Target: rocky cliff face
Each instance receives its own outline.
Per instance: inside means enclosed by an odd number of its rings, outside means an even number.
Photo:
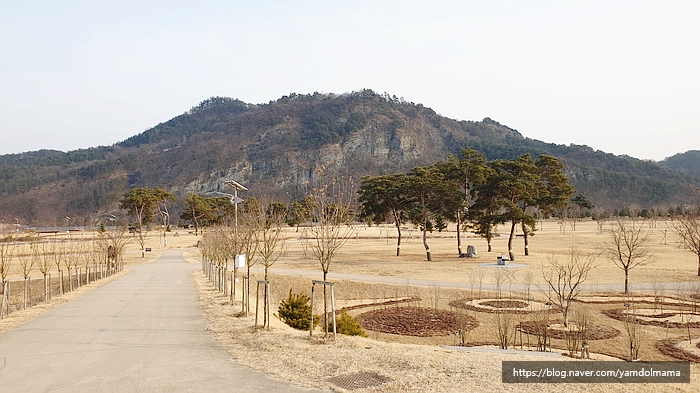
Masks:
[[[386,174],[409,170],[417,165],[428,165],[446,158],[448,154],[455,153],[475,136],[468,132],[463,125],[455,121],[437,125],[425,116],[418,115],[412,118],[402,114],[399,107],[393,115],[393,119],[386,115],[373,113],[365,108],[352,108],[348,111],[364,111],[363,116],[368,120],[360,127],[354,129],[333,142],[312,147],[303,142],[307,128],[296,118],[286,115],[284,121],[256,133],[255,138],[243,139],[227,136],[228,148],[217,151],[213,170],[208,171],[186,181],[184,185],[172,185],[175,193],[226,191],[224,180],[233,179],[248,184],[258,192],[297,195],[319,174],[352,177],[358,181],[360,177],[366,175]],[[492,136],[500,133],[499,138],[520,136],[516,132],[494,122],[485,127],[486,131],[497,130]],[[343,124],[343,114],[330,120],[336,124]]]

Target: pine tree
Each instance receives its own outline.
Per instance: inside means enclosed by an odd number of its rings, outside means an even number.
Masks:
[[[288,299],[280,302],[279,313],[281,320],[291,327],[301,330],[308,329],[311,316],[311,307],[309,303],[310,298],[303,293],[295,294],[292,293],[292,289],[290,289]],[[314,318],[314,328],[318,324],[319,318]]]

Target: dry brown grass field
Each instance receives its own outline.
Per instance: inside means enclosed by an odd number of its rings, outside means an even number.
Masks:
[[[368,227],[358,227],[351,240],[337,253],[331,268],[331,272],[401,277],[444,281],[467,282],[471,279],[472,272],[483,263],[495,263],[497,256],[507,252],[508,228],[501,226],[492,242],[494,252],[488,253],[486,241],[471,234],[462,237],[462,249],[464,253],[468,244],[474,245],[479,254],[476,258],[458,258],[456,235],[454,224],[441,233],[437,232],[427,235],[433,261],[427,263],[420,230],[404,228],[401,256],[396,258],[396,229],[389,225]],[[541,268],[553,254],[558,257],[566,256],[571,245],[582,251],[597,255],[609,236],[600,232],[594,220],[577,221],[575,231],[569,225],[562,227],[554,220],[539,223],[535,236],[530,237],[530,256],[524,256],[522,236],[514,240],[515,262],[528,264],[526,268],[517,269],[516,280],[522,282],[529,271],[537,282],[541,282]],[[649,248],[656,262],[635,268],[630,275],[632,284],[658,281],[673,282],[679,281],[700,282],[697,276],[698,260],[695,255],[680,248],[677,238],[673,235],[670,221],[645,222],[650,233]],[[275,266],[279,267],[317,270],[318,262],[314,261],[310,249],[306,251],[306,258],[302,258],[304,245],[310,234],[301,227],[299,232],[289,231],[288,256],[280,260]],[[625,281],[623,273],[602,256],[596,256],[597,268],[593,270],[587,282],[591,284],[621,284]],[[612,221],[602,227],[608,229]]]
[[[240,300],[232,306],[225,297],[213,290],[199,272],[195,278],[213,327],[235,358],[242,362],[306,386],[341,389],[329,382],[329,378],[358,371],[374,370],[393,381],[374,389],[378,391],[458,391],[473,390],[496,391],[553,391],[562,388],[552,385],[515,386],[500,383],[500,360],[544,360],[533,356],[473,353],[444,349],[458,342],[457,336],[450,334],[421,337],[368,330],[369,339],[341,336],[337,341],[309,340],[308,333],[293,331],[274,317],[271,332],[252,329],[252,317],[240,317]],[[601,291],[605,284],[623,285],[624,274],[600,252],[609,235],[599,229],[597,222],[587,220],[565,228],[555,221],[542,222],[530,243],[530,256],[523,256],[523,240],[519,236],[515,241],[516,262],[527,266],[508,269],[501,296],[543,304],[546,300],[537,287],[544,284],[542,273],[550,258],[566,258],[572,245],[595,258],[595,266],[586,282],[588,289],[572,309],[588,311],[590,324],[613,335],[588,341],[592,359],[604,360],[629,359],[629,341],[625,321],[612,318],[602,313],[607,310],[626,310],[623,303],[631,302],[637,314],[670,314],[656,320],[681,321],[676,327],[645,325],[638,358],[645,360],[676,360],[657,349],[660,340],[675,339],[682,350],[699,356],[698,341],[700,316],[697,312],[697,256],[680,248],[668,222],[647,222],[648,246],[653,256],[653,263],[637,267],[630,272],[630,283],[656,285],[658,303],[654,304],[653,291],[639,291],[625,297],[618,291]],[[493,253],[487,253],[485,240],[471,236],[463,238],[463,251],[469,243],[479,250],[478,258],[458,258],[455,231],[428,234],[434,261],[427,262],[418,229],[405,230],[401,256],[396,258],[396,230],[389,226],[359,227],[334,259],[330,272],[335,273],[431,280],[433,285],[415,286],[405,284],[368,282],[333,279],[338,308],[353,307],[349,314],[360,317],[369,311],[378,311],[390,316],[403,306],[443,310],[475,319],[479,325],[465,334],[466,344],[497,348],[497,315],[483,310],[464,310],[449,304],[455,301],[476,298],[488,299],[497,296],[490,289],[497,269],[479,266],[485,263],[494,263],[498,255],[507,251],[507,228],[499,228],[500,235],[493,242]],[[285,252],[273,268],[321,271],[318,262],[313,259],[308,231],[286,228]],[[699,386],[698,365],[692,364],[692,385],[566,385],[566,391],[693,391]],[[273,312],[290,291],[310,293],[311,278],[290,274],[271,274]],[[534,349],[535,336],[525,334],[509,338],[511,349]],[[534,314],[513,314],[510,327],[532,320]],[[552,339],[553,352],[567,352],[566,339]],[[421,299],[390,305],[375,305],[408,298]],[[194,250],[187,253],[193,264],[199,261],[199,254]],[[251,280],[262,279],[259,269]],[[561,314],[554,313],[550,317],[553,323]],[[466,288],[453,288],[458,285],[471,282]],[[315,354],[298,361],[306,352]],[[317,297],[316,312],[322,309]],[[474,280],[481,279],[483,291]],[[683,290],[676,282],[685,282]],[[690,335],[691,341],[681,339]]]
[[[508,228],[501,226],[492,242],[494,252],[486,253],[486,241],[469,233],[462,235],[462,251],[466,252],[467,245],[474,245],[479,254],[476,258],[459,258],[457,254],[456,232],[453,224],[446,231],[427,234],[433,258],[432,262],[427,263],[419,229],[404,227],[401,256],[396,257],[396,228],[390,225],[366,227],[358,225],[344,247],[339,250],[334,258],[330,269],[331,273],[339,273],[459,282],[469,282],[482,263],[495,263],[497,256],[507,252]],[[517,237],[514,241],[515,262],[527,264],[524,268],[513,269],[513,282],[524,283],[528,274],[533,276],[533,284],[542,283],[542,268],[553,255],[560,258],[568,253],[569,247],[574,246],[584,252],[596,255],[596,267],[589,276],[586,284],[623,284],[624,273],[598,253],[609,236],[600,232],[595,221],[586,220],[577,223],[575,232],[568,224],[564,229],[555,221],[544,221],[539,224],[535,236],[530,237],[530,256],[523,256],[523,237]],[[673,235],[670,221],[648,221],[650,235],[649,248],[654,257],[653,263],[633,269],[630,274],[630,284],[661,282],[700,282],[697,276],[698,262],[697,256],[680,248],[677,238]],[[286,235],[285,254],[275,263],[274,268],[321,270],[308,245],[312,240],[308,229],[301,227],[297,232],[295,228],[285,228]],[[151,231],[145,246],[153,250],[143,259],[137,243],[133,241],[127,246],[124,258],[126,264],[147,262],[160,256],[163,249],[162,232]],[[179,230],[167,234],[169,248],[193,248],[201,238],[186,230]],[[40,238],[50,240],[60,240],[88,241],[96,236],[93,232],[67,234],[45,234]],[[9,278],[21,278],[20,264],[14,261]],[[39,276],[39,271],[35,266],[31,276]],[[491,282],[487,272],[485,283]],[[24,246],[21,252],[28,252],[28,247]],[[603,226],[608,229],[610,222]]]
[[[509,385],[500,383],[500,361],[505,360],[548,360],[537,356],[481,353],[445,349],[458,341],[454,334],[421,337],[368,330],[369,338],[339,336],[337,340],[321,340],[319,330],[311,340],[307,332],[295,331],[273,317],[270,332],[252,328],[254,316],[241,317],[240,282],[235,304],[231,305],[226,296],[214,290],[203,274],[197,270],[193,276],[212,328],[237,361],[308,387],[343,390],[329,382],[329,378],[356,371],[372,370],[391,380],[371,391],[550,391],[564,389],[571,391],[694,391],[700,387],[698,363],[691,365],[691,385],[607,385],[603,384],[531,385]],[[586,281],[588,288],[574,308],[588,310],[590,324],[618,330],[617,336],[589,341],[593,359],[628,359],[629,345],[625,322],[605,315],[605,310],[622,309],[625,302],[631,302],[640,313],[670,313],[668,320],[680,319],[681,327],[642,325],[644,333],[639,356],[643,360],[675,360],[658,349],[659,340],[676,339],[683,352],[700,355],[697,345],[700,328],[682,322],[700,322],[693,299],[700,280],[697,276],[697,256],[680,248],[668,221],[646,222],[653,262],[630,271],[630,284],[653,284],[664,290],[656,293],[665,303],[653,305],[653,291],[634,292],[634,297],[624,297],[618,292],[604,292],[599,287],[608,284],[623,285],[625,275],[599,252],[609,237],[594,220],[577,222],[575,230],[568,223],[565,227],[554,221],[543,221],[530,241],[530,256],[523,256],[523,239],[519,236],[514,242],[515,261],[527,266],[509,269],[502,287],[503,296],[543,304],[545,300],[537,285],[543,285],[542,272],[550,258],[565,258],[572,246],[595,257],[596,265]],[[486,253],[486,241],[469,234],[463,237],[462,250],[474,244],[479,254],[476,258],[458,258],[455,229],[427,235],[434,261],[427,263],[419,229],[404,228],[401,256],[396,258],[396,230],[391,225],[369,227],[357,226],[351,238],[336,255],[330,268],[338,307],[355,307],[349,313],[355,317],[374,310],[384,310],[390,315],[397,308],[407,306],[444,310],[475,319],[479,324],[465,334],[466,345],[481,345],[496,348],[497,315],[483,310],[465,310],[450,305],[453,301],[496,297],[490,289],[498,269],[481,267],[485,263],[494,263],[498,255],[507,252],[507,227],[498,228],[499,235],[493,241],[493,252]],[[272,268],[321,271],[310,247],[310,233],[303,228],[285,228],[285,252]],[[290,291],[310,293],[312,278],[296,274],[271,274],[273,314]],[[135,241],[129,245],[125,254],[126,265],[151,261],[162,255],[162,233],[152,231],[146,246],[154,250],[142,258]],[[180,229],[177,238],[168,233],[168,248],[187,248],[186,257],[191,263],[200,263],[201,258],[195,246],[202,238]],[[406,283],[388,283],[333,279],[333,273],[431,280],[433,285],[411,286]],[[535,336],[525,334],[511,339],[510,347],[527,349],[527,342],[534,344]],[[512,314],[511,325],[532,320],[533,314]],[[566,352],[566,340],[552,339],[553,352]],[[412,302],[386,305],[380,303],[414,297]],[[11,276],[22,277],[16,262]],[[255,269],[252,281],[263,278],[259,270]],[[314,312],[322,314],[318,297]],[[692,343],[686,345],[682,339],[689,335]],[[560,315],[554,312],[550,317],[554,321]],[[687,283],[683,290],[676,282]],[[92,235],[81,235],[85,240]]]

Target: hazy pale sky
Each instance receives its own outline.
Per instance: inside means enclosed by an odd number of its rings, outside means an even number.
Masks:
[[[234,97],[250,103],[265,103],[291,93],[333,92],[341,93],[368,88],[428,106],[444,116],[464,120],[480,120],[487,116],[520,131],[525,136],[547,142],[585,144],[604,151],[655,160],[700,147],[700,1],[533,1],[244,1],[0,1],[0,154],[42,149],[68,150],[116,143],[182,113],[211,96]]]

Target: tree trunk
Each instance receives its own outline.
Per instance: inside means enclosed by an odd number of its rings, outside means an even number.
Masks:
[[[24,277],[24,295],[23,309],[26,309],[28,306],[28,293],[29,285],[28,281],[29,277]]]
[[[395,224],[397,228],[397,234],[398,232],[397,241],[397,252],[396,254],[397,258],[400,254],[401,238],[401,236],[400,221],[397,216],[397,213],[394,211]]]
[[[628,285],[628,271],[629,270],[625,269],[625,284],[624,286],[625,290],[625,294],[629,294]]]
[[[397,250],[396,255],[397,257],[400,256],[401,238],[401,232],[400,227],[401,226],[397,225],[398,236],[397,237]],[[700,266],[699,268],[699,276],[700,274]]]
[[[528,233],[526,229],[524,223],[522,226],[524,242],[524,254],[525,256],[529,256],[529,242]]]
[[[269,321],[267,320],[268,308],[268,299],[267,282],[264,287],[264,302],[263,313],[264,311],[263,320],[263,327],[268,326]],[[268,273],[269,261],[264,261],[265,265],[264,276],[264,280],[267,281],[268,279]]]
[[[230,298],[232,305],[235,303],[236,292],[236,288],[235,281],[237,278],[238,266],[237,268],[234,261],[234,269],[232,273],[231,274],[231,286],[230,291],[231,289],[231,294]]]
[[[264,305],[263,310],[263,327],[268,326],[269,322],[267,319],[268,311],[268,297],[267,284],[265,284],[264,287],[264,292],[263,301]]]
[[[461,247],[461,217],[460,210],[458,210],[456,216],[457,236],[458,256],[462,256],[463,255]]]
[[[6,281],[0,281],[2,285],[2,296],[0,299],[0,320],[1,318],[2,320],[5,307],[5,301],[7,294],[7,288],[5,282]]]
[[[432,261],[431,256],[430,249],[427,243],[427,229],[424,222],[423,235],[423,244],[425,248],[427,257],[427,261]]]
[[[47,276],[48,275],[44,274],[44,301],[45,303],[48,302],[48,289]]]
[[[515,228],[517,223],[514,221],[512,221],[511,229],[509,238],[508,243],[509,261],[514,261],[515,259],[513,250],[512,245],[512,243],[514,235]]]
[[[698,257],[699,260],[698,265],[698,276],[700,276],[700,254],[699,252]]]
[[[324,297],[323,296],[324,312],[324,333],[327,338],[328,335],[328,325],[329,327],[328,321],[327,300],[326,287],[327,287],[324,283],[323,287],[323,291]],[[326,282],[327,276],[327,272],[324,268],[323,275],[323,281]],[[313,309],[313,304],[312,307]]]
[[[245,304],[246,316],[248,315],[249,310],[250,282],[250,270],[251,266],[247,264],[247,280],[246,278],[247,283],[247,287],[245,290]],[[242,298],[243,300],[243,295]]]

